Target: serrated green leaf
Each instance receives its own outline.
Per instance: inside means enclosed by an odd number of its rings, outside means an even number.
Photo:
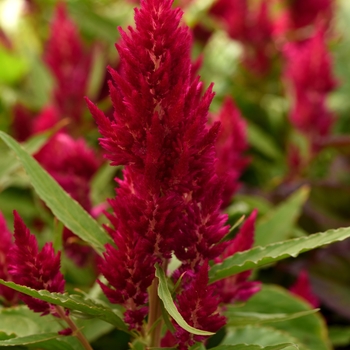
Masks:
[[[230,257],[224,260],[221,264],[217,264],[212,267],[209,272],[209,279],[211,283],[238,273],[276,262],[289,257],[295,257],[302,253],[334,242],[341,241],[349,237],[350,237],[350,227],[333,230],[329,230],[325,232],[310,235],[310,236],[292,239],[282,242],[275,243],[262,247],[256,247],[247,251],[237,253]]]
[[[305,185],[295,192],[288,198],[278,206],[274,210],[258,220],[256,225],[255,236],[255,246],[261,246],[285,240],[290,237],[293,227],[301,212],[302,207],[308,198],[310,190]]]
[[[237,311],[237,307],[228,306],[227,310],[224,315],[227,317],[227,324],[233,326],[239,326],[261,324],[267,324],[277,322],[285,321],[309,315],[317,312],[320,309],[309,310],[293,313],[275,313],[277,314],[269,313],[247,312]]]
[[[202,330],[197,329],[189,325],[184,319],[177,309],[171,296],[171,294],[168,288],[167,281],[165,274],[162,268],[156,263],[156,276],[159,279],[158,294],[163,303],[165,308],[170,315],[177,323],[180,326],[187,331],[193,334],[207,336],[213,335],[214,333]]]
[[[124,331],[128,331],[128,328],[122,320],[112,309],[85,297],[81,295],[72,295],[57,293],[51,293],[46,290],[40,290],[38,291],[31,288],[19,285],[12,282],[7,282],[0,279],[0,284],[7,286],[13,289],[38,299],[73,310],[79,311],[87,315],[93,316],[112,324],[117,328]]]
[[[112,240],[101,227],[76,201],[72,199],[50,175],[41,167],[37,161],[33,158],[11,137],[5,133],[0,131],[0,136],[5,143],[15,152],[26,171],[34,188],[39,196],[52,211],[57,218],[68,228],[83,240],[89,243],[100,255],[104,250],[104,245]]]
[[[298,348],[295,344],[287,343],[282,343],[284,344],[280,344],[271,346],[262,347],[264,346],[254,345],[243,344],[231,345],[221,345],[213,348],[210,350],[280,350],[289,348],[290,349],[298,349]]]

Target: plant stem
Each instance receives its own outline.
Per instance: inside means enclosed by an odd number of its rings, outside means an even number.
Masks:
[[[162,314],[161,307],[161,301],[158,295],[158,288],[159,282],[158,278],[154,278],[153,282],[149,288],[149,309],[148,326],[148,330],[150,333],[150,347],[159,347],[161,338],[162,320],[158,321]],[[166,270],[168,264],[167,260],[163,262],[163,269]]]
[[[64,308],[60,306],[56,305],[55,308],[57,312],[61,319],[62,319],[68,324],[71,329],[73,333],[79,340],[83,346],[86,350],[93,350],[93,349],[85,337],[82,333],[78,328],[74,322],[69,316],[70,315],[66,315]]]

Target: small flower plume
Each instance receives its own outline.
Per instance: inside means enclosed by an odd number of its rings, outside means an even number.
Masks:
[[[8,270],[13,282],[38,290],[46,290],[53,292],[63,293],[65,283],[64,278],[60,270],[60,253],[55,255],[52,243],[46,243],[39,253],[38,246],[35,236],[31,234],[16,211],[14,211],[14,234],[15,240],[14,244],[10,249],[7,257],[8,261]],[[40,312],[43,315],[50,313],[54,307],[51,304],[29,296],[21,294],[21,299],[27,304],[29,308],[36,312]]]
[[[293,0],[289,1],[288,12],[289,22],[293,29],[304,27],[310,25],[312,25],[318,21],[322,21],[324,25],[331,20],[333,14],[334,0]]]
[[[326,100],[327,96],[336,86],[336,81],[333,75],[331,58],[326,46],[325,37],[325,33],[322,28],[318,28],[315,34],[309,39],[300,43],[291,43],[286,45],[285,52],[287,61],[285,73],[286,80],[290,87],[294,96],[294,104],[290,116],[291,121],[298,129],[309,137],[313,148],[315,151],[320,138],[328,135],[334,120],[333,116],[326,105]]]
[[[248,163],[248,159],[243,154],[248,148],[246,132],[246,124],[239,111],[232,100],[227,98],[218,114],[212,119],[221,121],[221,128],[216,143],[217,160],[216,167],[216,171],[219,177],[224,180],[224,186],[222,195],[223,199],[222,207],[224,208],[229,205],[232,197],[239,187],[238,180]]]
[[[295,295],[299,296],[300,297],[306,301],[311,305],[316,308],[320,306],[320,302],[317,296],[313,293],[309,278],[308,272],[306,270],[302,270],[299,274],[297,279],[295,283],[290,287],[290,291]]]
[[[46,46],[44,60],[54,76],[56,81],[56,85],[54,89],[54,96],[55,104],[60,111],[60,115],[71,118],[76,122],[81,121],[81,116],[84,106],[83,97],[86,92],[88,80],[88,74],[91,63],[91,54],[86,52],[81,38],[76,25],[68,16],[64,2],[58,2],[54,18],[51,27],[51,35]]]
[[[243,44],[244,50],[243,62],[247,68],[253,69],[255,73],[262,74],[266,73],[270,67],[270,63],[273,52],[272,36],[273,32],[273,23],[270,14],[270,6],[271,2],[264,0],[261,1],[257,8],[253,8],[253,2],[245,0],[218,0],[210,10],[210,14],[219,19],[230,37],[235,40],[239,41]]]
[[[261,282],[251,281],[247,281],[251,274],[251,271],[245,271],[219,281],[215,283],[216,291],[222,303],[227,304],[237,301],[245,301],[260,290],[261,286]],[[249,249],[253,248],[254,240],[255,221],[257,216],[257,212],[255,209],[245,222],[235,237],[231,240],[229,245],[220,257],[214,260],[216,263],[220,263],[227,258],[234,255],[236,253],[245,251]]]
[[[127,322],[133,327],[139,324],[146,313],[147,289],[154,277],[154,263],[170,258],[172,251],[184,264],[184,269],[194,269],[208,259],[213,259],[222,253],[226,245],[220,242],[229,229],[225,224],[227,216],[220,212],[222,184],[215,172],[215,142],[219,129],[219,123],[214,123],[208,130],[207,125],[208,111],[213,95],[211,87],[202,94],[203,88],[198,78],[193,79],[193,72],[190,55],[191,39],[189,28],[180,25],[182,13],[180,9],[172,9],[170,0],[150,0],[141,2],[141,9],[135,9],[136,29],[129,27],[129,34],[120,29],[122,40],[116,46],[120,55],[121,74],[110,68],[112,80],[109,84],[115,113],[111,121],[88,100],[89,108],[97,123],[102,137],[100,143],[106,152],[106,157],[112,161],[112,165],[125,165],[123,179],[119,180],[115,199],[110,201],[114,213],[109,217],[114,227],[108,229],[118,248],[108,246],[100,267],[111,286],[101,286],[112,302],[120,302],[125,306]]]
[[[8,262],[7,255],[9,251],[13,244],[12,241],[12,233],[8,230],[5,219],[0,211],[0,278],[6,281],[11,281],[11,277],[8,270]],[[3,297],[6,303],[12,304],[16,300],[17,292],[5,286],[0,285],[0,297]]]

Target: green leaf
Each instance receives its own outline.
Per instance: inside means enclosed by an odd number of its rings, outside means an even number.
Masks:
[[[310,191],[308,187],[304,186],[291,195],[288,199],[275,208],[274,210],[258,220],[255,232],[255,246],[261,246],[285,240],[290,237],[293,227],[301,212],[302,207],[307,199]]]
[[[13,84],[19,81],[24,75],[28,69],[27,62],[21,57],[15,54],[1,46],[0,49],[0,63],[1,67],[0,74],[0,82],[6,84]]]
[[[237,253],[230,257],[224,260],[221,264],[217,264],[212,267],[209,272],[209,279],[211,283],[238,273],[262,266],[290,257],[295,257],[302,253],[334,242],[341,241],[349,237],[350,237],[350,227],[331,230],[321,233],[314,234],[304,237],[292,239],[282,242],[275,243],[262,247],[256,247],[247,251]]]
[[[221,346],[230,346],[244,344],[250,344],[250,346],[256,346],[258,350],[260,347],[264,349],[275,346],[286,345],[285,349],[291,350],[300,349],[299,344],[297,339],[291,335],[286,332],[281,331],[268,326],[244,326],[242,327],[228,327],[226,330],[226,335],[223,341]],[[312,349],[316,350],[316,348]]]
[[[263,154],[271,159],[281,159],[282,155],[278,147],[270,136],[258,126],[252,123],[248,123],[248,140],[249,144]]]
[[[9,308],[4,308],[0,309],[0,332],[7,334],[11,334],[17,337],[23,337],[39,333],[49,333],[61,331],[62,327],[57,322],[58,319],[50,315],[45,316],[45,322],[43,322],[43,317],[41,317],[39,313],[36,313],[31,310],[25,305],[18,306]]]
[[[295,345],[290,343],[282,343],[284,344],[280,344],[271,346],[262,347],[264,346],[254,345],[243,344],[229,345],[221,345],[210,349],[213,350],[273,350],[292,349],[297,349],[299,348]]]
[[[20,164],[11,151],[6,152],[8,153],[2,155],[0,162],[0,185],[3,189],[4,185],[2,184],[7,181],[10,174],[16,171],[20,166]],[[30,155],[36,152],[45,144],[52,133],[50,132],[45,132],[33,136],[26,142],[21,145]]]
[[[285,321],[309,315],[317,312],[318,309],[304,311],[292,313],[269,313],[247,312],[237,311],[237,307],[233,307],[229,305],[225,315],[228,319],[226,324],[233,326],[255,325],[258,324],[268,324],[276,322]]]
[[[6,347],[22,345],[28,346],[29,345],[34,345],[38,346],[43,342],[56,339],[59,335],[56,333],[41,333],[39,334],[35,334],[27,336],[21,337],[12,338],[7,340],[1,340],[0,342],[0,346]]]
[[[330,346],[325,323],[320,313],[313,313],[300,318],[294,318],[287,320],[272,323],[268,325],[262,325],[235,327],[228,327],[230,333],[234,339],[234,343],[254,343],[258,345],[274,345],[278,343],[289,342],[296,343],[302,350],[329,350]],[[288,314],[308,311],[312,311],[311,305],[287,291],[282,287],[270,285],[264,285],[261,291],[250,298],[244,306],[239,308],[241,312],[268,313],[283,313]],[[240,328],[238,333],[234,330]],[[286,335],[290,339],[285,338]]]
[[[94,219],[74,200],[70,197],[48,173],[41,167],[37,161],[33,158],[11,137],[5,133],[0,131],[0,137],[16,154],[27,172],[33,186],[39,196],[52,211],[55,216],[69,229],[82,239],[90,244],[100,255],[104,250],[104,245],[111,241],[108,235]]]
[[[93,316],[112,324],[119,329],[125,331],[129,330],[119,315],[116,314],[112,309],[81,295],[75,294],[70,295],[58,293],[51,293],[46,290],[36,290],[10,282],[5,281],[0,279],[0,284],[7,286],[13,289],[38,299],[73,310],[78,311],[86,315]]]
[[[329,333],[330,339],[334,347],[335,346],[345,346],[350,344],[350,327],[348,326],[333,326],[329,327]]]
[[[187,331],[193,334],[207,336],[213,335],[214,333],[202,330],[199,330],[187,324],[187,323],[177,309],[174,303],[170,292],[168,288],[167,281],[165,274],[162,268],[156,263],[156,276],[159,280],[158,293],[159,297],[163,302],[165,308],[170,315],[177,323],[180,326]]]

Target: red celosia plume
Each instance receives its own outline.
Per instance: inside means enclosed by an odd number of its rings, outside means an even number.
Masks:
[[[213,97],[211,87],[202,94],[202,85],[197,78],[193,79],[190,55],[191,39],[189,29],[180,25],[181,9],[171,9],[172,1],[150,0],[141,2],[141,9],[135,9],[136,30],[130,27],[129,34],[120,29],[122,40],[117,46],[121,63],[121,74],[111,69],[110,93],[114,108],[114,115],[112,122],[88,100],[88,105],[99,127],[102,138],[100,142],[113,165],[125,165],[123,180],[118,180],[117,197],[110,202],[114,212],[110,219],[114,227],[109,230],[118,248],[108,246],[100,267],[110,285],[102,287],[112,302],[122,302],[127,310],[126,314],[129,325],[140,324],[146,312],[145,305],[147,298],[146,290],[154,277],[154,262],[170,258],[172,251],[182,261],[186,269],[194,269],[208,259],[213,259],[221,254],[226,244],[219,243],[227,233],[226,216],[220,213],[222,186],[215,172],[215,142],[219,129],[219,123],[215,123],[209,130],[206,125],[209,106]],[[115,266],[112,274],[110,266]]]
[[[11,277],[14,282],[37,290],[47,290],[50,292],[56,292],[63,293],[65,283],[64,278],[60,270],[60,253],[55,254],[52,243],[46,243],[39,253],[38,245],[35,236],[31,234],[16,211],[14,211],[14,233],[15,241],[8,254],[8,270]],[[50,313],[53,307],[47,302],[21,294],[22,300],[27,304],[29,308],[36,312],[40,312],[43,315]]]

